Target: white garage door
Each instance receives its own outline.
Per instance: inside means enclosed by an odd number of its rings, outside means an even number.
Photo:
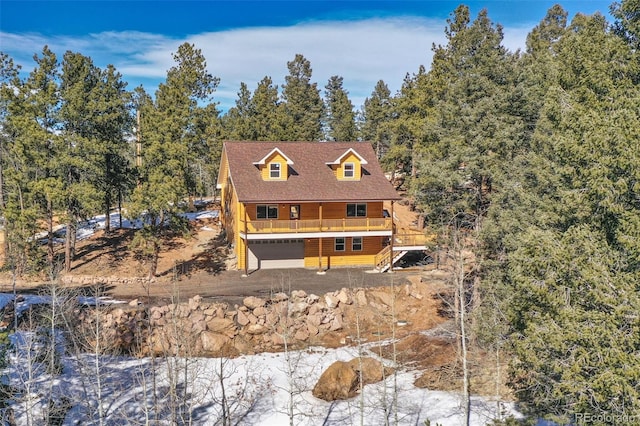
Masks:
[[[304,243],[302,239],[294,240],[271,240],[249,241],[249,269],[268,269],[291,268],[304,268]]]

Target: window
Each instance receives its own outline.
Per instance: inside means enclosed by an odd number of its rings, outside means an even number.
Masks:
[[[344,163],[343,173],[343,177],[346,178],[353,178],[355,175],[354,170],[355,172],[355,168],[354,163]]]
[[[256,215],[257,219],[278,219],[278,205],[257,205],[257,213]]]
[[[359,203],[357,204],[347,204],[347,217],[365,217],[367,216],[367,212],[366,203]]]
[[[279,163],[270,163],[270,178],[275,179],[279,179],[281,176],[281,164]]]
[[[362,237],[353,237],[352,240],[352,251],[362,251]]]
[[[335,238],[335,250],[336,252],[341,251],[345,251],[345,238],[341,237],[339,238]]]

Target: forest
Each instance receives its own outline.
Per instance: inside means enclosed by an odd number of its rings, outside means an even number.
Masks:
[[[0,52],[0,217],[5,230],[5,269],[22,276],[43,271],[51,277],[70,269],[75,250],[74,229],[85,218],[117,208],[132,218],[145,213],[148,225],[138,231],[131,247],[150,259],[157,258],[167,233],[183,232],[186,225],[179,215],[196,197],[214,195],[221,146],[224,140],[360,141],[373,145],[385,170],[405,175],[404,190],[431,232],[438,233],[440,247],[460,247],[473,253],[475,261],[461,278],[463,310],[468,322],[468,342],[511,360],[508,381],[524,413],[566,424],[586,415],[602,424],[634,424],[640,420],[640,0],[626,0],[611,5],[612,23],[603,16],[577,14],[571,21],[561,5],[554,5],[528,35],[524,51],[511,52],[502,45],[502,27],[483,10],[474,18],[463,4],[451,12],[445,31],[447,44],[433,46],[433,63],[407,73],[400,90],[393,95],[384,81],[379,81],[360,109],[356,109],[337,74],[322,87],[312,80],[312,64],[300,53],[287,64],[289,72],[280,88],[266,75],[254,89],[242,83],[234,107],[222,114],[214,99],[219,79],[207,71],[206,60],[196,46],[184,43],[173,55],[174,63],[153,97],[141,87],[130,90],[113,65],[102,69],[81,53],[68,51],[60,59],[47,47],[34,56],[35,69],[24,78],[10,56]],[[56,261],[52,237],[56,223],[66,224],[64,260]],[[42,231],[47,237],[44,246],[32,237]]]

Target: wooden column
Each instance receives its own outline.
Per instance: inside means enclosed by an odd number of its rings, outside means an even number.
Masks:
[[[319,248],[318,269],[318,273],[322,273],[322,244],[323,240],[321,236],[318,240],[319,242]],[[322,232],[322,213],[323,207],[321,202],[319,205],[319,231]]]
[[[394,253],[393,251],[395,234],[394,229],[394,202],[392,199],[390,209],[390,214],[392,221],[391,220],[392,226],[391,232],[392,230],[390,241],[390,252],[389,269],[389,273],[393,273],[393,265]]]
[[[245,270],[244,274],[248,277],[248,251],[249,253],[248,244],[248,221],[246,204],[242,204],[244,216],[244,232],[245,236],[244,243]]]

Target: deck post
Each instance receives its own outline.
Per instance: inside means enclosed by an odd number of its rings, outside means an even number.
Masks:
[[[248,221],[246,204],[244,203],[241,205],[243,206],[244,216],[244,229],[245,237],[244,246],[245,261],[244,276],[248,276],[248,251],[249,253],[248,244]]]
[[[318,274],[322,274],[323,273],[322,266],[322,244],[323,240],[321,236],[320,238],[318,238],[319,243],[319,247],[318,268]],[[322,214],[323,206],[321,202],[319,205],[319,222],[320,232],[322,232]]]
[[[394,202],[395,201],[391,200],[390,210],[391,222],[391,229],[390,248],[390,252],[389,267],[388,272],[391,273],[393,272],[393,266],[394,252],[393,250],[395,234],[394,231]]]

